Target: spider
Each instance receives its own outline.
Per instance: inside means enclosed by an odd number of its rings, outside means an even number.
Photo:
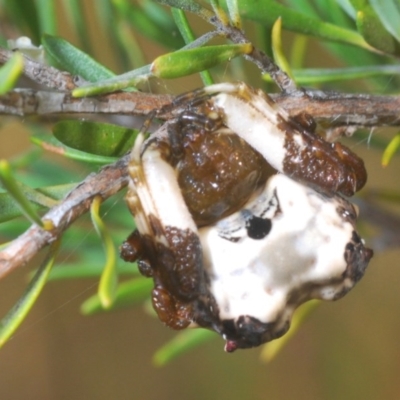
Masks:
[[[341,195],[350,196],[363,187],[367,176],[363,161],[346,147],[338,143],[328,143],[314,132],[315,127],[311,117],[292,118],[261,91],[252,89],[243,83],[222,83],[179,96],[172,106],[177,111],[175,116],[146,139],[143,131],[139,134],[132,151],[129,172],[131,179],[126,201],[135,219],[137,228],[122,246],[121,255],[127,261],[137,261],[141,273],[153,279],[152,303],[160,319],[171,328],[202,327],[214,330],[225,339],[225,351],[254,347],[282,336],[289,328],[293,312],[301,304],[311,299],[335,300],[346,294],[363,275],[373,252],[367,248],[355,229],[357,215],[354,206]]]

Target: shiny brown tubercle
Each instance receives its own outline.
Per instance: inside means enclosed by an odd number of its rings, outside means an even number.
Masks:
[[[293,119],[286,120],[281,117],[281,121],[279,126],[285,134],[285,147],[286,153],[283,164],[283,170],[285,174],[318,190],[330,195],[338,193],[348,196],[352,196],[364,186],[367,180],[367,172],[365,168],[363,160],[348,148],[340,143],[330,143],[311,130],[306,129],[297,121]],[[302,140],[306,143],[302,148],[292,137],[300,132],[302,133]]]

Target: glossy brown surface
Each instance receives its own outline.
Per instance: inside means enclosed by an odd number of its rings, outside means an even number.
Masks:
[[[156,286],[152,292],[152,304],[160,320],[172,329],[178,330],[186,328],[190,323],[193,318],[192,311],[192,303],[183,302],[177,299],[167,290],[161,286]]]
[[[257,188],[261,186],[274,171],[260,154],[254,150],[243,140],[233,133],[209,132],[199,129],[194,132],[189,132],[184,141],[184,155],[177,168],[179,173],[178,178],[179,184],[186,203],[198,226],[210,224],[227,215],[239,209],[249,198]]]
[[[283,169],[285,174],[309,185],[315,189],[330,195],[338,193],[348,196],[352,196],[365,185],[367,178],[367,174],[363,160],[348,148],[340,143],[329,143],[317,134],[310,130],[304,128],[304,125],[295,120],[286,120],[282,119],[279,126],[285,133],[285,148],[287,152],[284,160]],[[307,144],[303,147],[299,147],[297,141],[293,139],[293,135],[300,131],[302,134],[302,139]]]
[[[143,249],[141,237],[138,231],[135,229],[123,243],[120,248],[120,256],[124,261],[133,263],[133,262],[137,261],[140,256]]]
[[[192,323],[216,331],[226,340],[226,350],[231,352],[237,349],[254,347],[283,335],[290,326],[290,319],[284,319],[283,314],[275,319],[263,322],[250,314],[220,319],[219,306],[210,288],[212,277],[205,272],[203,264],[203,252],[198,234],[195,230],[176,228],[172,222],[165,226],[164,221],[138,204],[133,190],[130,208],[136,216],[147,220],[141,236],[131,235],[124,247],[125,259],[138,258],[142,274],[153,278],[152,302],[159,319],[173,329],[183,329]],[[197,227],[213,224],[240,209],[275,172],[263,157],[235,133],[221,125],[225,117],[213,108],[211,103],[206,101],[197,109],[189,105],[180,115],[165,125],[146,142],[142,150],[143,154],[149,149],[155,151],[176,170],[179,188],[191,215]],[[363,161],[341,144],[328,143],[315,133],[315,123],[311,116],[303,114],[292,119],[283,117],[277,109],[278,127],[285,140],[282,172],[332,197],[337,192],[350,196],[365,184],[366,174]],[[365,249],[361,241],[356,237],[346,248],[347,273],[350,279],[356,281],[362,276],[372,254],[369,249]],[[319,292],[326,282],[311,284],[306,283],[289,294],[289,307],[296,306],[312,298],[318,298]],[[271,231],[271,221],[267,226],[261,217],[246,221],[247,238],[257,240],[264,238]],[[350,211],[338,211],[344,220],[357,218],[352,207]],[[139,179],[144,179],[133,167],[131,173],[134,184],[140,184]],[[338,294],[339,298],[353,286],[354,282]],[[248,101],[252,101],[251,90],[244,90],[249,96]],[[148,164],[152,162],[151,156],[145,160]]]
[[[155,220],[154,216],[150,216],[151,225],[157,232],[156,236],[141,235],[135,230],[128,238],[121,247],[121,257],[128,262],[138,261],[139,270],[144,276],[154,278],[154,288],[152,292],[152,300],[153,306],[160,320],[171,328],[179,330],[183,329],[196,319],[194,308],[200,298],[204,297],[208,298],[204,273],[202,266],[202,254],[198,237],[193,232],[180,230],[174,227],[163,227]],[[164,236],[169,245],[165,246],[158,240],[160,236]]]

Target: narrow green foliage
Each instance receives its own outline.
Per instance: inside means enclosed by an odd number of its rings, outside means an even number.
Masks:
[[[226,69],[214,69],[225,80],[242,80],[257,86],[256,77],[248,73],[245,57],[239,57],[230,64],[232,58],[248,54],[254,49],[250,43],[229,44],[225,31],[218,26],[217,20],[226,27],[241,28],[243,20],[247,35],[255,32],[254,46],[274,56],[276,63],[300,85],[320,85],[369,78],[362,82],[364,88],[388,92],[397,90],[400,70],[394,59],[400,56],[400,2],[396,0],[210,0],[97,0],[93,15],[85,15],[87,4],[80,0],[1,0],[2,14],[6,22],[12,16],[15,31],[31,37],[37,44],[43,32],[43,46],[49,58],[60,68],[85,79],[87,84],[72,91],[74,97],[90,96],[122,90],[137,90],[138,83],[147,83],[150,78],[171,79],[199,73],[205,85],[214,83],[209,69],[226,62]],[[15,237],[27,228],[27,220],[15,218],[24,214],[48,230],[49,221],[42,222],[38,213],[59,203],[76,184],[49,186],[55,178],[60,182],[81,180],[101,164],[113,162],[128,152],[133,146],[138,131],[109,124],[78,120],[64,120],[53,125],[53,135],[28,123],[33,142],[42,148],[71,159],[82,161],[79,172],[53,163],[32,154],[14,160],[12,166],[21,170],[30,186],[19,183],[12,177],[10,164],[0,160],[0,180],[7,191],[0,193],[0,212],[1,232],[7,238]],[[118,261],[115,243],[121,243],[133,223],[125,206],[105,208],[122,200],[123,192],[101,206],[107,216],[107,227],[100,215],[101,196],[94,198],[91,207],[93,229],[75,224],[66,232],[63,249],[75,257],[49,273],[59,244],[53,245],[45,262],[36,272],[25,294],[0,323],[0,347],[15,331],[35,301],[46,280],[90,278],[100,280],[97,294],[82,303],[81,312],[90,315],[139,304],[151,307],[150,295],[155,282],[139,275],[138,266]],[[154,365],[162,366],[206,341],[218,337],[215,333],[202,329],[187,330],[180,333],[155,353]],[[87,33],[89,23],[101,29],[111,46],[117,71],[130,71],[118,76],[92,58],[93,46]],[[289,334],[263,347],[261,357],[267,363],[278,354],[294,334],[305,317],[319,302],[311,302],[304,306],[295,314]],[[324,50],[332,53],[345,68],[323,69],[319,68],[305,69],[314,49],[307,47],[309,37],[321,39]],[[17,52],[0,70],[0,96],[13,88],[24,67],[22,56]],[[374,148],[383,148],[382,165],[387,166],[400,147],[400,132],[391,141],[374,134],[368,142]],[[57,33],[57,13],[60,2],[82,51],[63,39],[52,35]],[[167,48],[170,53],[159,55],[150,66],[146,59],[149,39],[159,47]],[[203,33],[197,38],[187,17],[188,12],[206,21],[206,29],[195,29]],[[281,29],[298,33],[284,38],[292,41],[290,62],[286,59],[281,40]],[[379,200],[399,201],[399,191],[379,191]],[[131,280],[118,284],[119,274],[124,274]],[[352,136],[366,142],[365,133]],[[205,46],[215,37],[217,45]],[[102,250],[95,230],[101,238]],[[270,83],[270,76],[263,78]]]
[[[242,28],[242,23],[241,19],[237,0],[226,0],[226,2],[230,19],[232,25],[237,28],[240,29]]]
[[[169,342],[159,349],[158,349],[153,358],[153,363],[157,366],[161,367],[172,361],[172,360],[196,347],[197,347],[206,342],[216,338],[216,334],[214,332],[203,329],[187,329],[187,330],[180,332]]]
[[[135,35],[131,28],[130,24],[126,21],[120,18],[114,22],[113,31],[113,36],[114,40],[117,44],[118,53],[120,53],[121,63],[126,66],[125,70],[130,69],[133,67],[138,68],[146,63],[145,56]]]
[[[137,135],[138,131],[120,126],[109,124],[89,121],[77,120],[64,120],[55,124],[53,128],[53,135],[64,145],[77,150],[95,155],[116,158],[121,157],[131,149]]]
[[[156,4],[150,4],[145,2],[146,6],[142,8],[137,5],[133,5],[130,1],[124,0],[118,0],[113,3],[119,15],[131,24],[138,32],[152,40],[168,48],[176,49],[183,46],[182,38],[176,34],[176,27],[170,15],[167,15],[163,9]],[[153,10],[157,11],[155,14]]]
[[[43,149],[74,160],[81,161],[88,163],[97,164],[107,164],[116,161],[117,157],[112,157],[96,155],[92,154],[82,151],[74,149],[65,145],[54,137],[47,134],[39,134],[39,133],[30,137],[30,140],[35,144],[39,146]]]
[[[38,16],[39,24],[41,33],[51,34],[53,35],[57,33],[57,25],[55,4],[55,0],[36,0]]]
[[[15,201],[13,197],[7,193],[0,193],[0,223],[11,220],[22,215],[22,213],[21,209]]]
[[[390,54],[395,54],[400,55],[399,43],[394,38],[387,30],[382,23],[379,17],[367,1],[353,0],[351,2],[356,10],[357,11],[356,20],[358,30],[363,36],[366,41],[372,46],[383,52]]]
[[[323,69],[314,68],[306,69],[293,69],[292,71],[295,81],[300,85],[318,84],[343,81],[348,80],[363,79],[375,77],[400,75],[400,67],[397,65],[375,65],[373,66],[358,67]],[[269,74],[263,75],[263,79],[268,82],[272,81]]]
[[[115,300],[112,306],[109,310],[113,310],[128,307],[136,304],[142,302],[149,297],[153,284],[151,279],[140,277],[120,284],[117,288]],[[81,306],[81,312],[85,315],[92,315],[97,313],[106,311],[102,306],[99,296],[95,295],[85,301]]]
[[[159,57],[152,63],[151,70],[154,76],[166,79],[171,79],[192,74],[198,72],[208,69],[221,63],[237,56],[247,54],[251,52],[253,47],[249,42],[245,44],[233,45],[210,46],[180,51],[163,55]]]
[[[397,0],[370,0],[371,5],[380,19],[382,23],[389,32],[400,42],[400,2]]]
[[[33,189],[26,185],[20,182],[16,182],[17,185],[22,193],[30,203],[30,206],[35,210],[39,207],[43,208],[44,207],[49,208],[56,205],[58,202],[52,198],[48,196],[42,191]],[[4,222],[22,215],[22,210],[18,203],[17,204],[13,196],[8,193],[0,193],[0,222]],[[62,191],[63,195],[65,195],[66,191]]]
[[[282,27],[285,29],[323,39],[350,44],[367,49],[372,49],[358,33],[348,29],[343,28],[333,24],[324,22],[316,18],[310,17],[302,13],[297,12],[272,0],[265,0],[261,2],[253,2],[246,0],[238,0],[239,7],[242,15],[246,15],[247,18],[263,24],[267,24],[271,26],[280,16],[282,19]]]
[[[388,165],[393,157],[399,149],[400,147],[400,133],[397,133],[389,143],[383,153],[381,162],[383,167],[389,166]]]
[[[187,44],[194,41],[195,37],[187,19],[185,14],[182,10],[174,8],[171,8],[171,12],[175,22],[186,44]]]
[[[213,12],[217,18],[223,25],[228,26],[230,23],[229,17],[221,6],[218,0],[211,0],[209,1],[212,7]]]
[[[24,64],[23,56],[17,51],[0,69],[0,96],[6,93],[14,87],[23,70]]]
[[[93,199],[90,210],[92,222],[97,232],[101,239],[105,253],[105,263],[103,273],[102,273],[98,289],[98,295],[102,305],[105,308],[110,308],[115,300],[118,277],[116,267],[116,252],[112,237],[111,236],[100,216],[100,207],[102,200],[100,196],[98,196]]]
[[[17,204],[20,208],[22,212],[31,222],[43,227],[43,223],[40,217],[37,213],[35,209],[27,198],[22,191],[20,187],[17,182],[13,176],[10,166],[6,160],[0,160],[0,182]]]
[[[74,75],[78,75],[90,82],[95,82],[113,77],[114,73],[96,61],[91,57],[62,38],[45,34],[42,39],[42,43],[47,53],[62,69],[67,71]]]
[[[291,79],[294,79],[291,70],[290,66],[283,52],[281,40],[281,33],[282,21],[279,17],[274,24],[272,30],[272,48],[275,62],[282,70],[286,72]]]
[[[317,300],[313,300],[307,302],[298,309],[294,315],[291,325],[290,330],[282,337],[277,340],[267,343],[263,346],[260,357],[264,362],[269,362],[273,360],[278,354],[287,344],[296,333],[306,318],[321,302]]]
[[[309,41],[308,37],[307,36],[298,34],[295,38],[294,38],[290,56],[290,63],[291,69],[300,69],[303,65],[306,58],[307,53],[307,45]]]
[[[188,44],[194,41],[195,37],[184,12],[184,11],[174,8],[172,8],[171,11],[175,22],[186,44]],[[209,85],[214,83],[214,82],[209,71],[206,70],[201,72],[200,73],[204,85]]]
[[[55,258],[57,254],[60,242],[56,241],[51,246],[46,258],[26,289],[24,294],[0,322],[0,349],[4,344],[13,335],[33,306],[42,290],[47,280],[47,278],[54,263]]]
[[[142,67],[121,75],[117,76],[114,78],[104,80],[99,82],[92,85],[88,85],[82,86],[73,90],[72,93],[73,97],[81,97],[97,95],[112,92],[129,88],[134,89],[137,84],[141,82],[149,79],[152,75],[150,71],[151,65],[147,65]]]
[[[352,0],[336,0],[337,3],[348,16],[353,20],[357,19],[356,18],[356,12],[354,8],[351,3],[352,3]],[[365,0],[360,0],[363,1]]]
[[[39,44],[41,35],[40,26],[37,9],[37,4],[35,1],[23,0],[3,0],[2,5],[4,9],[10,20],[12,20],[25,35],[30,37],[36,44]]]
[[[81,260],[70,263],[63,262],[62,264],[52,269],[48,281],[64,280],[68,279],[72,280],[76,279],[99,278],[104,270],[104,253],[101,254],[101,258],[97,262],[98,257],[93,257],[94,252],[87,252],[92,256],[91,260],[85,253]],[[130,264],[122,262],[117,263],[117,270],[118,276],[126,275],[132,277],[133,275],[137,275],[137,270]]]

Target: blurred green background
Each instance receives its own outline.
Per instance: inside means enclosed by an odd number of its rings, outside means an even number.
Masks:
[[[265,364],[260,359],[260,349],[245,350],[230,354],[223,353],[223,340],[218,337],[160,368],[152,365],[152,358],[156,350],[176,335],[140,307],[86,318],[79,314],[80,304],[96,291],[97,279],[49,282],[30,315],[14,336],[0,352],[0,399],[7,399],[154,399],[283,399],[398,399],[400,392],[400,346],[398,338],[400,330],[399,306],[400,302],[400,249],[395,249],[375,254],[364,278],[350,294],[336,303],[324,303],[309,316],[295,336],[272,362]],[[369,174],[368,189],[398,188],[400,161],[398,157],[384,170],[380,163],[382,152],[368,145],[365,140],[349,144],[365,161]],[[2,117],[0,133],[0,158],[11,159],[31,147],[25,118]],[[96,0],[85,0],[85,11],[94,58],[116,71],[123,72],[114,57],[113,45],[96,19],[91,18]],[[0,315],[4,315],[22,293],[27,283],[27,274],[39,263],[39,259],[0,281]],[[166,83],[162,81],[152,83],[153,88],[172,93],[179,93],[202,84],[197,76]],[[321,66],[339,65],[339,62],[313,41],[307,54],[307,64]],[[58,15],[58,34],[79,46],[79,40],[64,16],[61,1],[55,2]],[[136,33],[148,63],[166,50]],[[350,83],[350,91],[364,91],[368,85],[362,81]],[[77,181],[85,177],[86,169],[76,166]],[[382,87],[391,88],[393,77],[383,77]],[[75,256],[63,254],[58,261],[61,265]],[[86,246],[84,237],[76,251],[83,252]],[[224,69],[216,71],[219,80],[224,78]],[[284,40],[290,42],[292,35],[284,33]],[[81,220],[82,227],[88,226]]]

